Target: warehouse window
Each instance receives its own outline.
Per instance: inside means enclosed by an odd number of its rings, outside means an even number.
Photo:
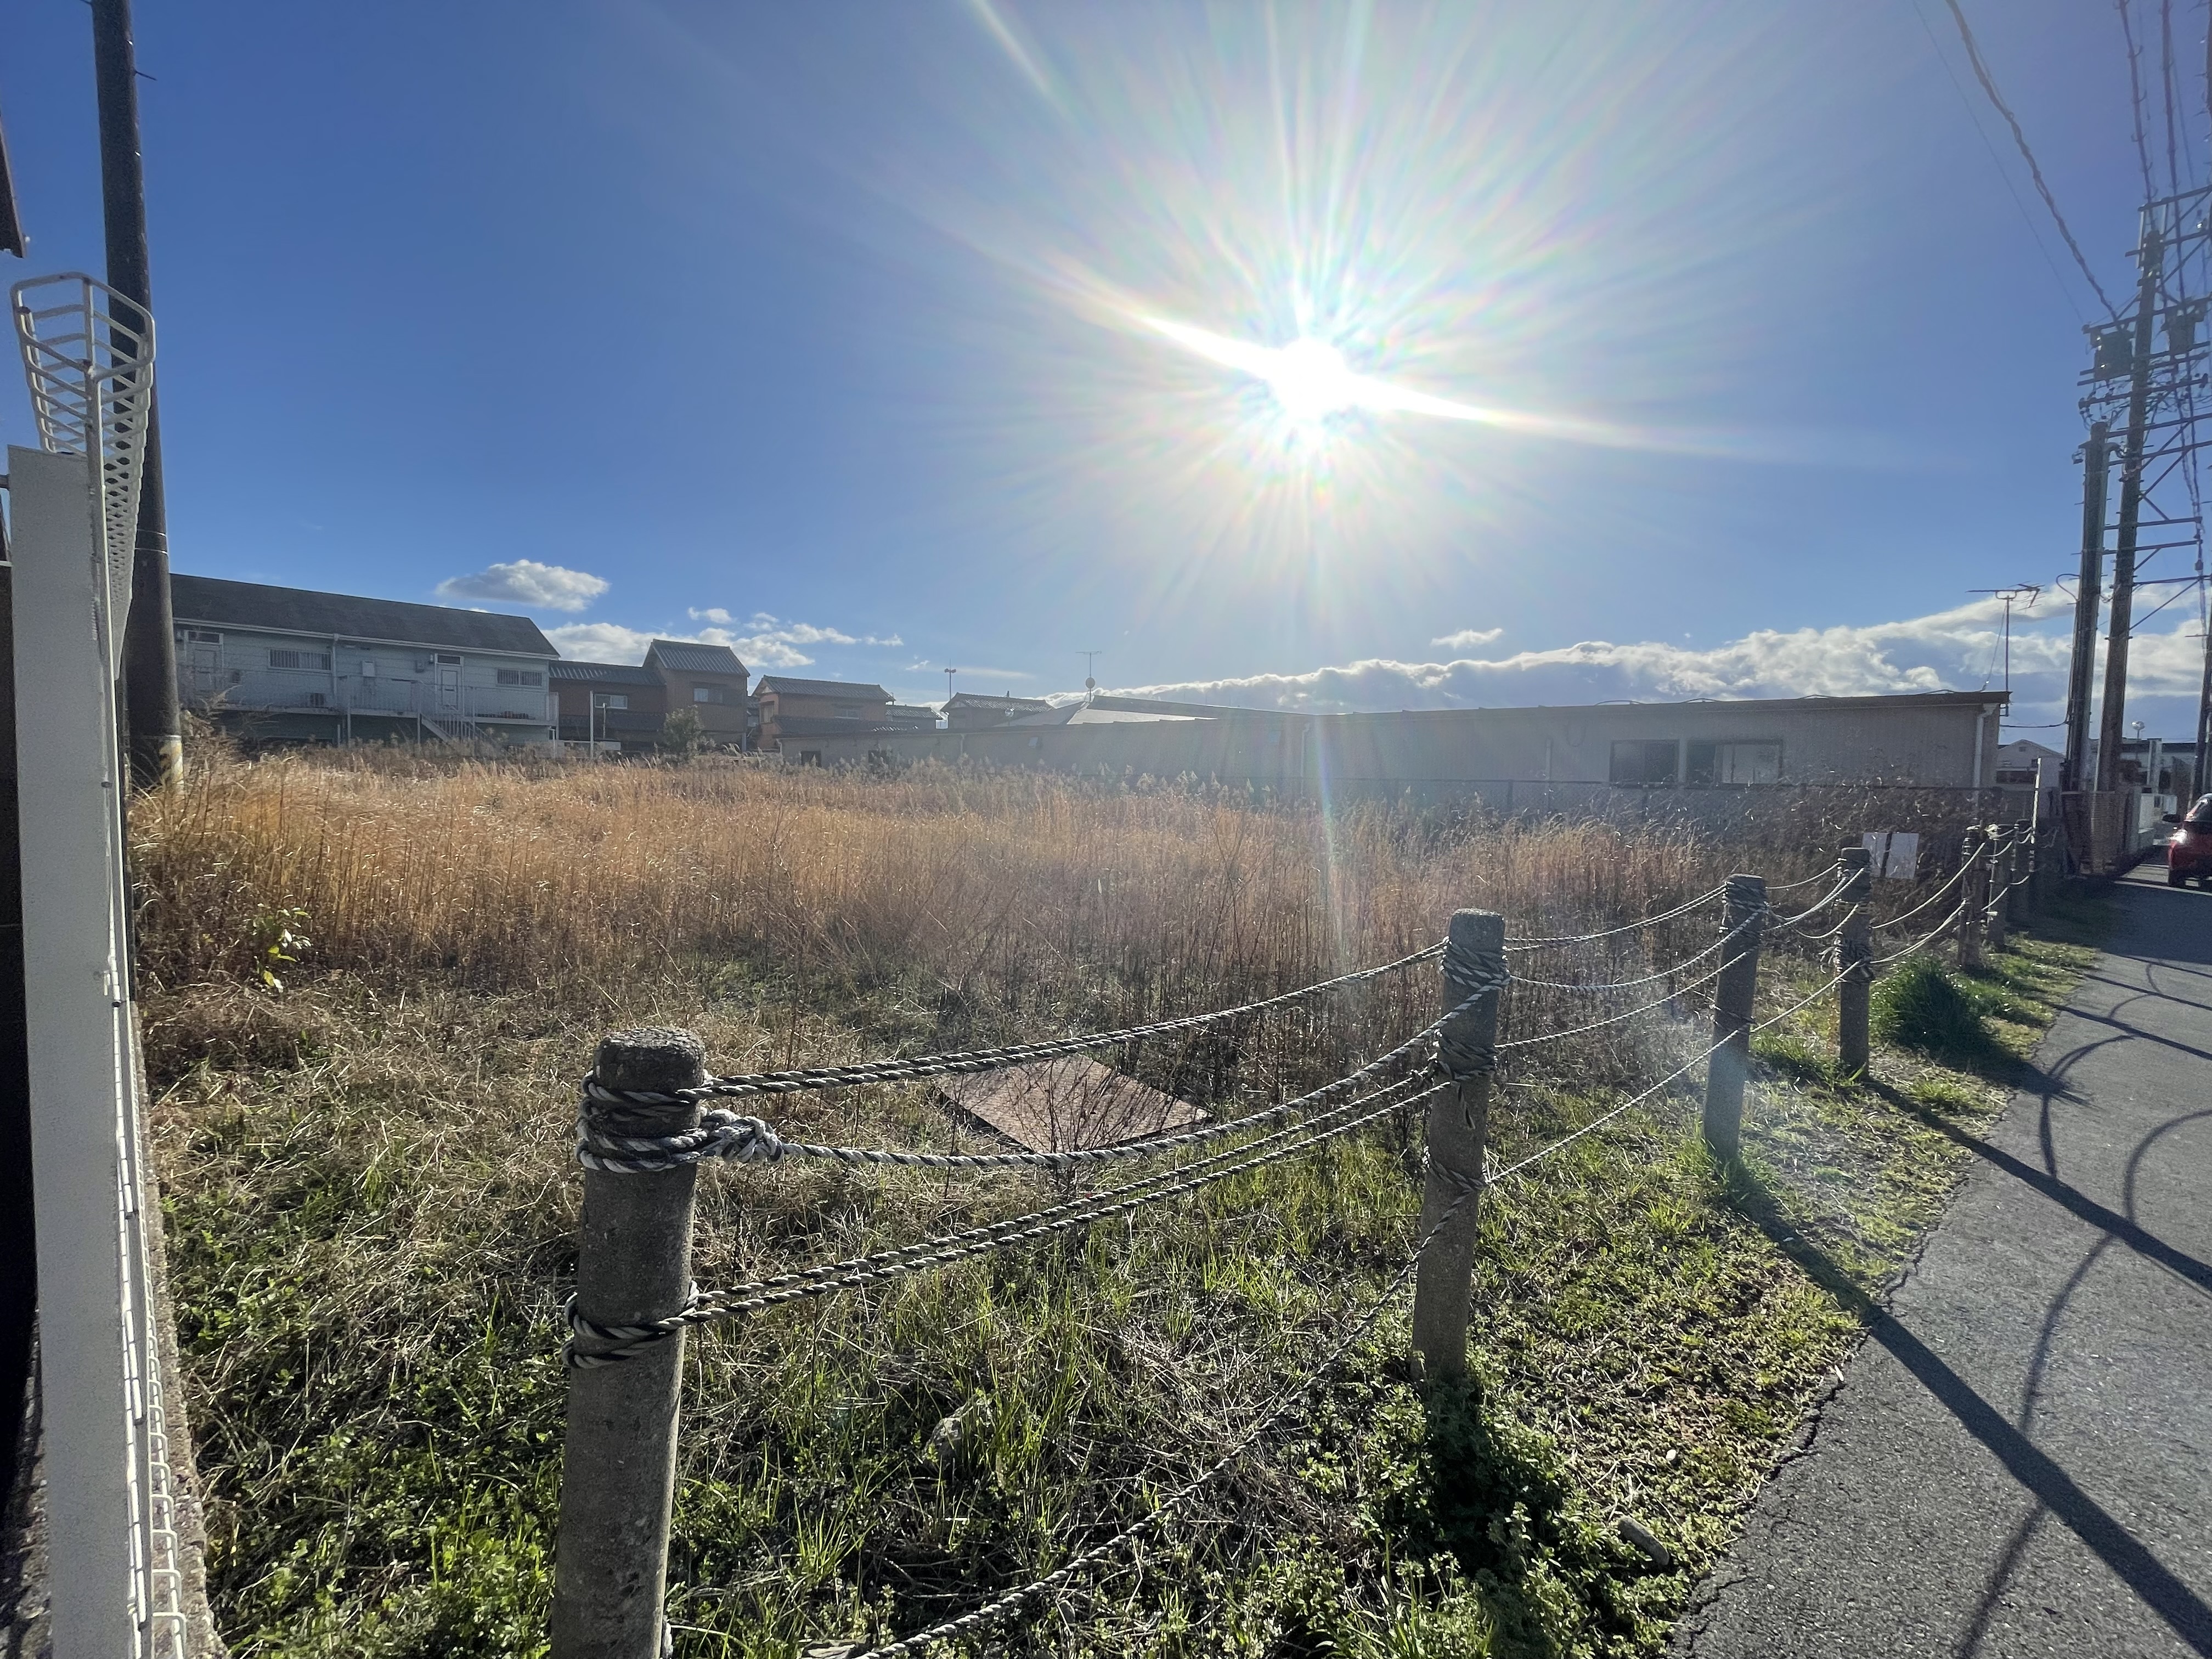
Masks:
[[[1615,785],[1642,785],[1670,784],[1676,781],[1679,745],[1675,740],[1622,740],[1612,744],[1609,781]]]
[[[706,704],[726,705],[733,701],[729,689],[722,685],[695,684],[692,689],[692,699],[695,703]]]
[[[270,648],[268,653],[269,665],[271,669],[282,669],[328,671],[331,660],[328,653],[306,650]]]
[[[538,687],[544,684],[544,672],[507,668],[496,670],[498,685],[504,686]]]
[[[1772,783],[1779,781],[1782,744],[1777,740],[1723,743],[1691,742],[1687,746],[1686,782],[1694,785],[1744,785]]]

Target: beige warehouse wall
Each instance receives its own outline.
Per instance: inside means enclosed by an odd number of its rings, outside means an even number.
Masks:
[[[1311,717],[1267,715],[809,738],[828,765],[865,765],[878,753],[903,763],[931,758],[1109,775],[1199,776],[1300,793],[1324,782],[1330,790],[1449,794],[1476,783],[1514,780],[1602,785],[1609,781],[1613,744],[1625,740],[1778,741],[1785,781],[1889,781],[1951,787],[1986,787],[1993,781],[2000,697],[1945,696],[1920,698],[1696,702],[1520,709],[1413,711]]]

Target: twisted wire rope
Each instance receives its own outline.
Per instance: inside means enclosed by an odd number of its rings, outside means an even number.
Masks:
[[[1786,915],[1769,910],[1768,917],[1778,931],[1792,930],[1800,923],[1820,913],[1843,897],[1856,878],[1857,872],[1847,871],[1843,872],[1842,879],[1827,893],[1803,909]],[[1835,873],[1833,868],[1823,875]]]
[[[1966,911],[1966,901],[1962,897],[1959,904],[1931,931],[1899,951],[1871,958],[1871,966],[1885,966],[1916,954],[1954,927]]]
[[[1580,1139],[1656,1095],[1728,1045],[1735,1034],[1720,1039],[1656,1083],[1605,1113],[1529,1156],[1487,1175],[1488,1184],[1502,1182]],[[1749,1028],[1742,1034],[1746,1036],[1768,1028],[1797,1012],[1846,978],[1849,970],[1840,973],[1790,1006]],[[1731,965],[1750,953],[1747,952],[1731,960]]]
[[[1542,988],[1576,992],[1601,992],[1631,988],[1663,980],[1725,948],[1732,939],[1762,920],[1764,912],[1749,915],[1704,949],[1663,969],[1634,979],[1605,982],[1557,981],[1534,978],[1517,973],[1512,975],[1516,983]]]
[[[1508,951],[1521,951],[1584,943],[1652,926],[1686,915],[1726,894],[1725,884],[1675,908],[1617,927],[1576,936],[1555,936],[1506,940],[1504,948]]]
[[[1947,880],[1920,902],[1900,915],[1875,922],[1874,926],[1878,929],[1894,927],[1939,902],[1952,887],[1959,884],[1982,859],[1982,849],[1978,848],[1976,852],[1965,860]]]
[[[896,1148],[842,1146],[785,1139],[763,1121],[716,1109],[703,1114],[699,1128],[669,1136],[630,1136],[611,1133],[592,1122],[592,1109],[678,1097],[603,1088],[592,1076],[585,1080],[578,1123],[578,1159],[587,1168],[617,1173],[647,1172],[720,1158],[771,1163],[794,1157],[834,1160],[852,1166],[878,1164],[936,1169],[1048,1168],[1060,1170],[1078,1164],[1113,1161],[1200,1145],[1299,1112],[1317,1101],[1365,1082],[1437,1036],[1453,1018],[1510,981],[1504,972],[1470,968],[1481,975],[1480,985],[1443,1016],[1346,1076],[1297,1097],[1238,1118],[1170,1135],[1156,1136],[1107,1147],[1058,1152],[981,1154],[931,1153]],[[1468,989],[1474,981],[1458,977],[1449,981],[1455,990]]]
[[[622,1098],[636,1103],[661,1104],[824,1090],[988,1071],[1077,1054],[1246,1017],[1393,973],[1443,955],[1447,945],[1442,940],[1395,960],[1233,1007],[1169,1018],[1133,1027],[1050,1041],[841,1066],[711,1077],[700,1087],[672,1091],[623,1091]]]
[[[1741,957],[1733,957],[1702,975],[1675,988],[1666,995],[1633,1009],[1620,1012],[1593,1022],[1554,1031],[1500,1042],[1496,1046],[1498,1050],[1532,1046],[1592,1031],[1665,1006],[1698,987],[1709,982]]]
[[[1421,1103],[1449,1085],[1438,1082],[1409,1096],[1400,1092],[1419,1078],[1409,1078],[1271,1135],[1149,1177],[1038,1211],[861,1256],[715,1291],[693,1292],[683,1309],[659,1320],[617,1326],[600,1325],[578,1312],[572,1295],[562,1310],[571,1334],[563,1352],[569,1369],[595,1369],[621,1363],[690,1327],[719,1322],[837,1291],[866,1287],[1029,1242],[1076,1226],[1122,1213],[1275,1163],[1358,1129],[1398,1110]],[[1322,1125],[1328,1126],[1254,1158],[1246,1154]],[[1377,1100],[1384,1103],[1346,1121],[1328,1122]],[[586,1350],[577,1346],[579,1338],[609,1346]]]
[[[1839,860],[1802,880],[1786,884],[1771,884],[1767,890],[1771,893],[1784,892],[1814,884],[1826,879],[1841,867]]]

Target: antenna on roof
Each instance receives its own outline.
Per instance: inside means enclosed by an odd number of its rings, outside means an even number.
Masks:
[[[1095,675],[1095,659],[1101,654],[1105,654],[1103,651],[1079,651],[1076,653],[1085,656],[1086,662],[1086,678],[1085,683],[1086,695],[1094,695],[1097,688]]]
[[[947,688],[947,702],[950,702],[953,694],[953,678],[957,672],[957,668],[948,667],[944,670],[946,678]]]

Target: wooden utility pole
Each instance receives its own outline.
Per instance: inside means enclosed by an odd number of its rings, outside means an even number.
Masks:
[[[2083,530],[2074,617],[2072,653],[2064,715],[2064,750],[2061,776],[2062,790],[2076,791],[2092,787],[2095,781],[2088,762],[2088,738],[2098,621],[2101,601],[2102,568],[2109,471],[2110,428],[2106,422],[2094,422],[2083,453]]]
[[[182,776],[182,754],[157,398],[149,401],[133,562],[132,599],[124,642],[123,678],[131,775],[140,787],[173,783]],[[131,0],[91,0],[108,287],[151,317],[151,295]]]
[[[2163,240],[2156,221],[2147,207],[2139,248],[2139,286],[2132,330],[2127,427],[2124,434],[2104,690],[2095,787],[2103,792],[2118,789],[2122,750],[2136,561],[2143,489],[2143,469],[2152,365],[2151,360],[2163,262]]]

